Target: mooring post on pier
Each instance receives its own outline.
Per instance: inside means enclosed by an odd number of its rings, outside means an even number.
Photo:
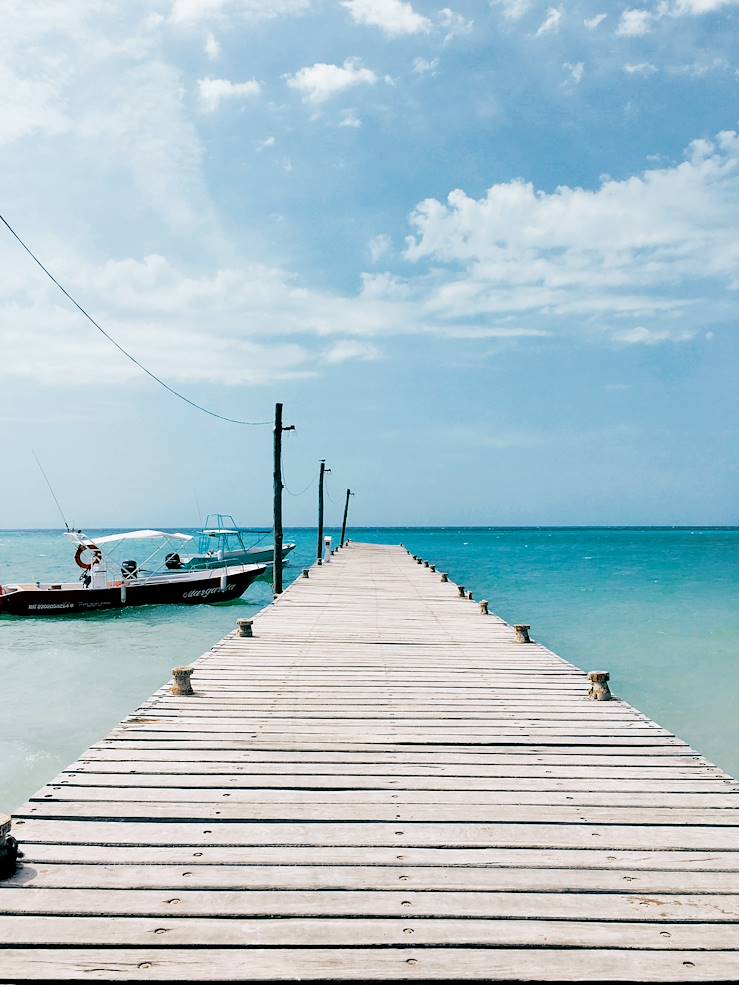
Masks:
[[[530,625],[526,624],[517,624],[514,626],[515,636],[515,641],[519,643],[531,643],[530,634]]]
[[[458,591],[459,597],[464,598],[466,597],[466,593],[465,586],[463,585],[458,585]]]
[[[0,880],[10,877],[16,871],[17,860],[23,857],[23,853],[19,848],[17,840],[10,834],[11,826],[11,818],[9,815],[0,813]]]
[[[481,614],[485,615],[489,615],[489,604],[488,600],[482,600],[479,602]]]
[[[440,581],[444,583],[447,583],[449,579],[448,577],[448,573],[444,572],[440,572]]]
[[[249,618],[241,618],[237,620],[237,625],[238,635],[241,637],[253,637],[253,620]]]
[[[309,569],[303,569],[302,573],[302,577],[306,579],[308,579],[310,574]]]
[[[171,687],[171,694],[176,696],[193,695],[194,693],[191,683],[191,676],[193,672],[193,668],[189,667],[177,667],[172,669],[173,683]]]
[[[587,695],[590,700],[598,700],[605,701],[612,700],[612,695],[608,683],[610,676],[609,672],[604,672],[590,672],[588,675],[591,685]]]

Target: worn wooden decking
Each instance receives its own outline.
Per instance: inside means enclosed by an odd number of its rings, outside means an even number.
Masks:
[[[683,981],[739,978],[739,852],[737,784],[678,739],[623,702],[587,702],[585,674],[542,646],[514,643],[514,630],[397,548],[354,544],[292,587],[254,621],[254,639],[229,635],[196,663],[193,697],[173,697],[166,686],[15,813],[14,832],[27,856],[21,869],[0,886],[0,982],[48,978],[120,980],[410,979]]]

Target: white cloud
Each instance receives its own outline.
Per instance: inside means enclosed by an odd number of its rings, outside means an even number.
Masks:
[[[583,23],[588,30],[595,30],[607,17],[607,13],[600,13],[590,18],[585,19]]]
[[[355,340],[337,340],[323,355],[323,361],[330,364],[339,364],[349,361],[372,361],[381,357],[381,350],[374,344],[367,342]]]
[[[660,12],[666,15],[675,16],[701,15],[715,12],[726,7],[739,5],[739,0],[672,0],[672,2],[664,2],[659,5]]]
[[[465,36],[471,33],[474,26],[474,22],[464,17],[460,14],[448,8],[444,8],[439,11],[439,24],[446,32],[444,39],[444,44],[450,43],[455,37]]]
[[[558,8],[549,8],[546,16],[544,20],[540,25],[536,32],[536,36],[541,36],[545,34],[558,31],[563,15],[563,9],[561,6]]]
[[[503,16],[508,19],[515,21],[521,19],[528,11],[532,5],[533,0],[491,0],[491,6],[499,6],[503,8]]]
[[[170,14],[170,19],[173,23],[187,25],[206,19],[221,19],[231,16],[239,16],[253,20],[261,20],[303,13],[310,7],[311,0],[174,0]]]
[[[681,343],[693,340],[697,334],[697,330],[689,329],[649,328],[640,325],[617,331],[612,334],[613,341],[628,345],[655,345],[667,342]]]
[[[428,33],[432,27],[431,21],[426,17],[417,13],[410,3],[400,0],[342,0],[342,5],[348,9],[354,21],[359,24],[379,27],[388,37],[396,37],[421,33]]]
[[[567,84],[579,85],[584,76],[584,62],[573,63],[565,62],[562,67],[568,72]]]
[[[206,112],[215,112],[219,107],[222,101],[249,98],[258,95],[261,91],[261,86],[259,82],[253,79],[240,83],[234,83],[228,80],[207,77],[198,81],[198,92],[201,108]]]
[[[439,65],[439,58],[427,59],[420,57],[416,57],[413,63],[413,70],[415,73],[420,75],[427,74],[436,75]]]
[[[654,64],[647,62],[643,62],[641,63],[627,63],[623,66],[623,70],[626,74],[633,75],[638,75],[643,77],[647,77],[655,74],[658,70]]]
[[[257,150],[262,151],[269,148],[274,147],[276,143],[276,138],[272,135],[257,142]]]
[[[643,9],[628,9],[623,12],[616,31],[617,36],[628,37],[643,36],[651,30],[652,16],[651,12]]]
[[[61,87],[52,81],[40,78],[22,77],[14,73],[7,64],[0,64],[0,91],[2,95],[3,105],[0,114],[0,143],[11,141],[39,132],[53,135],[62,133],[71,128],[71,121],[67,119]]]
[[[309,67],[303,67],[293,75],[284,76],[288,86],[300,92],[306,101],[318,104],[323,102],[343,91],[358,85],[365,84],[374,85],[378,80],[377,75],[371,70],[364,67],[358,58],[347,58],[342,67],[334,64],[317,63]]]
[[[640,328],[664,330],[669,318],[671,338],[683,337],[694,330],[683,323],[693,307],[699,307],[702,317],[730,318],[733,309],[725,292],[739,287],[739,236],[739,138],[735,132],[723,132],[715,140],[692,143],[682,164],[649,170],[622,181],[606,179],[593,191],[563,186],[548,194],[521,180],[493,185],[482,199],[471,199],[461,190],[453,191],[445,204],[431,198],[419,204],[411,217],[416,234],[407,241],[407,259],[431,264],[440,280],[424,303],[424,310],[438,318],[526,318],[528,327],[564,326],[573,322],[624,331],[621,320],[638,318]],[[450,265],[445,278],[438,273],[444,264]]]
[[[371,259],[373,263],[376,263],[390,252],[392,248],[392,240],[387,234],[378,234],[370,240],[368,246]]]
[[[221,52],[221,45],[212,33],[209,33],[206,38],[204,50],[208,58],[212,61],[217,60]]]
[[[352,110],[347,110],[342,113],[340,123],[339,121],[339,126],[349,128],[358,129],[362,127],[362,119]]]

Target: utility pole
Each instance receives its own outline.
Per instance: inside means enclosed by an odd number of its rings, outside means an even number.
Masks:
[[[274,488],[273,519],[274,550],[273,559],[273,592],[275,596],[280,595],[283,590],[283,570],[282,565],[283,543],[282,494],[283,489],[282,472],[282,435],[283,431],[295,430],[294,426],[283,427],[283,403],[275,403],[273,472]]]
[[[325,460],[321,460],[320,465],[319,485],[318,494],[318,526],[317,549],[317,561],[322,564],[323,550],[324,505],[324,473],[332,471],[325,468]]]
[[[353,494],[350,489],[347,489],[346,494],[345,508],[344,509],[340,543],[340,547],[344,546],[346,531],[349,502],[349,498]]]

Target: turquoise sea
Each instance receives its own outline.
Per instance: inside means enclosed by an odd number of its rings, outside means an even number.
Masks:
[[[353,539],[406,545],[491,602],[491,608],[510,622],[531,622],[533,636],[584,669],[609,669],[614,691],[681,736],[732,774],[739,775],[739,528],[448,528],[353,528]],[[237,617],[254,612],[271,599],[270,584],[258,581],[241,601],[219,606],[141,608],[114,613],[41,620],[0,618],[0,665],[2,704],[0,715],[0,810],[11,810],[106,732],[167,678],[171,667],[194,659],[232,628]],[[0,583],[76,577],[69,545],[58,531],[0,531]],[[315,530],[297,529],[286,533],[298,545],[285,576],[290,581],[315,555]]]

